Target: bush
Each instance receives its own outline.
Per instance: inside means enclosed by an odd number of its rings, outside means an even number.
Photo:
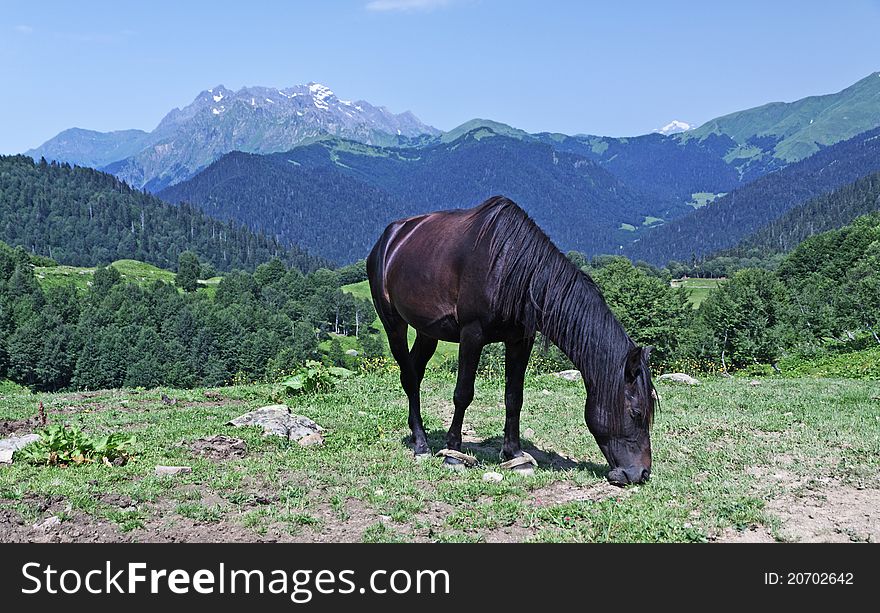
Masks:
[[[16,458],[33,464],[59,466],[76,465],[101,461],[107,464],[124,464],[131,456],[131,449],[136,440],[134,436],[123,433],[114,433],[102,436],[90,436],[74,426],[69,427],[53,424],[40,432],[41,439],[15,452]]]

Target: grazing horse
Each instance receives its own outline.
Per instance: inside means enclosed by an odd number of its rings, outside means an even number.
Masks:
[[[409,402],[409,420],[416,457],[424,457],[430,453],[420,411],[420,386],[427,364],[440,340],[460,343],[453,419],[447,434],[444,463],[453,467],[467,457],[461,453],[463,417],[474,396],[474,382],[482,348],[490,342],[505,343],[505,394],[506,416],[502,457],[511,466],[524,463],[519,435],[524,376],[537,331],[558,346],[581,372],[586,389],[585,421],[610,466],[607,480],[617,485],[646,482],[651,470],[650,428],[654,411],[654,395],[648,363],[649,348],[639,347],[630,339],[612,313],[593,280],[569,261],[521,208],[507,198],[496,196],[471,209],[435,212],[393,222],[385,230],[366,261],[373,302],[388,336],[389,347],[401,370],[400,379]],[[418,333],[410,350],[407,341],[408,324]]]

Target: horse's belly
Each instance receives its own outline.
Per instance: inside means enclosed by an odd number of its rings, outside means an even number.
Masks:
[[[420,333],[436,339],[451,342],[460,342],[460,327],[453,313],[448,313],[438,316],[426,317],[420,309],[409,309],[403,304],[395,303],[395,308],[406,322]]]

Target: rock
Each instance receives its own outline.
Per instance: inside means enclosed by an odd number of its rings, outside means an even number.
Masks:
[[[356,357],[359,355],[358,351],[353,349],[351,349],[344,351],[345,355]]]
[[[49,530],[60,525],[62,522],[61,518],[55,515],[53,515],[38,523],[33,525],[33,529],[42,530]]]
[[[551,395],[551,392],[549,390],[545,389],[543,389],[542,392],[543,395]]]
[[[762,382],[758,380],[753,380],[749,382],[749,385],[754,387],[762,385]]]
[[[535,432],[532,428],[528,428],[523,432],[523,436],[530,439],[534,438],[535,434]]]
[[[278,404],[263,407],[239,416],[226,424],[239,427],[248,426],[259,426],[263,428],[264,436],[272,435],[279,436],[293,440],[298,440],[311,434],[320,432],[324,429],[307,417],[292,414],[286,405]]]
[[[679,383],[689,385],[700,385],[700,381],[684,373],[667,373],[658,377],[658,381],[667,381],[675,383]]]
[[[495,472],[485,472],[482,477],[483,481],[490,482],[498,482],[502,481],[504,477],[501,473]]]
[[[580,371],[571,369],[573,370],[566,370],[554,373],[553,372],[553,376],[564,379],[570,381],[576,381],[581,380],[582,377]]]
[[[166,466],[156,465],[155,472],[156,476],[172,476],[182,474],[187,474],[192,473],[192,468],[185,466]]]
[[[303,447],[318,446],[323,445],[324,439],[321,434],[316,432],[302,437],[298,440],[298,444]]]
[[[39,440],[40,436],[36,434],[26,434],[28,435],[12,436],[6,438],[0,439],[0,464],[12,464],[14,452],[22,448],[31,443]]]
[[[176,399],[172,399],[165,394],[163,393],[161,396],[161,401],[166,405],[175,405],[177,401]]]

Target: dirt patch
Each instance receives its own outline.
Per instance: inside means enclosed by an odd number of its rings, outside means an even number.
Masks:
[[[31,433],[36,429],[42,427],[39,419],[36,415],[29,418],[17,420],[4,420],[0,421],[0,437],[12,435],[18,435]]]
[[[880,489],[862,489],[838,483],[832,483],[801,496],[787,494],[768,503],[768,510],[782,521],[779,536],[785,541],[810,542],[880,542]]]
[[[27,521],[14,509],[0,507],[0,542],[23,542],[46,543],[73,542],[131,542],[130,536],[121,532],[115,524],[99,520],[84,514],[73,514],[57,524],[45,524],[45,520],[54,516],[48,515],[33,524]]]
[[[579,487],[571,483],[559,481],[532,491],[529,503],[536,507],[549,507],[574,502],[590,501],[597,502],[610,498],[621,498],[631,495],[632,488],[622,488],[614,486],[607,482],[600,482],[588,487]]]
[[[715,541],[721,543],[772,543],[776,541],[766,527],[753,525],[742,531],[739,531],[733,528],[727,528]]]
[[[241,439],[220,434],[194,440],[185,444],[186,448],[193,454],[217,461],[234,458],[241,458],[247,455],[247,447],[246,442]]]

